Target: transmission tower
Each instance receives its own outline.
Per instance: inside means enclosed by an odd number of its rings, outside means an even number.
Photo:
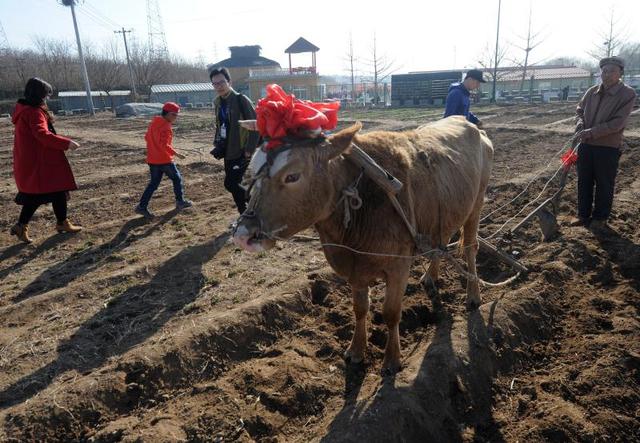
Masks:
[[[9,43],[5,32],[1,21],[0,23],[0,53],[5,51],[9,49]]]
[[[159,7],[158,0],[147,0],[148,37],[149,55],[151,60],[168,60],[168,53],[166,37]]]

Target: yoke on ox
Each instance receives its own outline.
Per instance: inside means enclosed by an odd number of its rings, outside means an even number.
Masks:
[[[380,278],[387,283],[382,315],[389,330],[382,371],[394,372],[400,368],[399,322],[401,315],[401,300],[406,288],[413,256],[418,252],[416,243],[399,214],[380,187],[344,156],[354,142],[380,165],[404,184],[397,197],[408,219],[420,234],[435,248],[445,245],[455,233],[462,230],[461,239],[469,275],[476,276],[477,237],[480,214],[492,166],[493,146],[485,134],[461,117],[451,117],[405,132],[374,132],[358,135],[361,125],[357,124],[328,137],[307,138],[292,136],[290,128],[285,138],[266,143],[253,155],[247,175],[251,184],[249,209],[238,220],[233,237],[236,244],[249,251],[255,252],[271,249],[277,240],[285,240],[313,225],[319,234],[326,258],[333,269],[347,280],[351,286],[356,323],[353,338],[344,356],[356,363],[363,360],[367,342],[367,314],[369,310],[369,287]],[[467,282],[467,303],[473,308],[480,304],[478,278],[469,278]],[[260,110],[268,96],[258,104],[258,124],[263,136],[270,137]],[[439,258],[433,258],[427,273],[434,282],[438,279]]]

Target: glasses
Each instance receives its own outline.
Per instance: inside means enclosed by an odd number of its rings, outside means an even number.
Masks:
[[[226,84],[227,83],[227,79],[216,82],[212,82],[212,85],[215,87],[222,86]]]

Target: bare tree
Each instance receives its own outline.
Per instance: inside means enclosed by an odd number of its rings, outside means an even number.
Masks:
[[[41,57],[42,67],[48,81],[57,89],[68,89],[71,83],[75,80],[74,77],[77,70],[77,61],[72,54],[71,43],[67,41],[63,40],[54,39],[42,36],[37,36],[34,40],[35,47]]]
[[[541,31],[532,31],[532,4],[530,0],[529,7],[529,12],[527,34],[526,38],[520,38],[525,42],[524,47],[516,46],[516,47],[525,52],[523,62],[514,61],[515,64],[522,67],[522,75],[521,79],[520,90],[523,90],[527,75],[527,70],[530,65],[530,53],[541,44],[545,40],[540,37]]]
[[[123,74],[124,65],[119,56],[118,45],[114,39],[104,43],[104,44],[99,52],[94,50],[93,46],[85,45],[86,60],[88,72],[93,84],[96,89],[106,91],[107,94],[118,87],[122,86],[124,82]]]
[[[377,104],[380,102],[379,90],[378,85],[386,80],[395,70],[395,66],[394,61],[384,54],[380,54],[377,44],[377,37],[374,31],[372,50],[372,58],[368,61],[374,87],[374,103]]]
[[[561,57],[556,57],[545,60],[541,65],[551,66],[552,65],[577,66],[591,71],[595,69],[596,65],[591,59],[587,60],[579,57],[571,56],[559,56]]]
[[[487,73],[490,81],[493,81],[493,72],[496,59],[498,67],[502,66],[502,62],[507,58],[509,48],[505,45],[499,48],[498,53],[496,58],[495,50],[491,48],[488,42],[478,59],[478,63]],[[498,81],[506,76],[510,71],[498,69],[496,73],[496,80]]]
[[[623,30],[621,28],[620,23],[616,16],[614,7],[611,7],[606,28],[598,33],[598,37],[602,43],[596,43],[594,49],[588,52],[590,56],[598,60],[606,57],[610,57],[617,54],[618,51],[622,46],[625,39]]]
[[[626,71],[628,72],[634,70],[640,70],[640,43],[636,42],[623,45],[619,53],[620,56],[625,59]]]
[[[9,48],[0,53],[0,98],[16,98],[20,96],[28,77],[41,76],[52,84],[56,90],[82,89],[82,80],[79,60],[70,42],[42,37],[37,37],[34,41],[35,50]],[[152,84],[167,82],[179,83],[186,82],[199,82],[206,78],[206,71],[195,64],[176,57],[170,60],[151,62],[148,55],[148,48],[144,45],[139,45],[134,43],[131,48],[132,62],[137,82],[147,93]],[[98,50],[91,44],[86,45],[87,67],[96,88],[107,91],[122,87],[127,89],[129,83],[124,74],[127,68],[125,62],[120,58],[115,40],[107,43]]]
[[[356,92],[355,86],[356,80],[355,69],[357,61],[357,57],[355,56],[353,42],[353,37],[351,31],[349,34],[349,41],[348,50],[345,58],[347,63],[347,69],[350,75],[351,85],[351,100],[354,101]]]

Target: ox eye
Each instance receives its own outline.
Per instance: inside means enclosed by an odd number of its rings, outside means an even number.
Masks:
[[[290,174],[285,177],[285,183],[294,183],[298,181],[300,177],[300,174],[298,173],[294,173],[296,174]]]

